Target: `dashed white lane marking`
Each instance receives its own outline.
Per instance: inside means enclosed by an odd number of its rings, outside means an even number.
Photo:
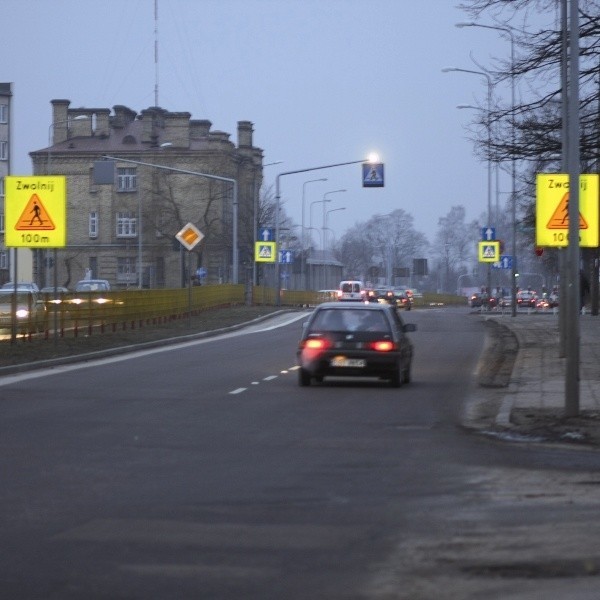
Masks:
[[[248,387],[242,387],[233,390],[229,392],[229,395],[236,395],[248,390]],[[290,371],[294,371],[300,368],[296,365],[283,370],[279,373],[284,375],[289,373]],[[270,375],[263,378],[262,381],[266,382],[271,381],[277,379],[280,375]],[[250,385],[255,386],[260,385],[260,381],[252,381]]]

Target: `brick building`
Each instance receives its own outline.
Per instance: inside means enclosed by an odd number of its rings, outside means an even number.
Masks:
[[[114,287],[178,287],[187,283],[189,277],[201,272],[203,283],[233,282],[235,278],[233,248],[238,245],[238,265],[249,265],[253,259],[254,209],[262,178],[262,150],[253,145],[253,124],[248,121],[238,121],[237,145],[230,140],[230,134],[211,130],[211,121],[192,119],[188,112],[170,112],[159,107],[151,107],[138,113],[124,106],[105,108],[70,108],[69,100],[52,100],[52,144],[47,148],[30,152],[34,175],[65,175],[67,179],[67,246],[57,251],[55,265],[52,251],[38,250],[34,262],[34,279],[40,286],[53,283],[53,268],[57,269],[58,284],[71,287],[87,273],[94,278],[108,279]],[[190,221],[206,236],[189,255],[174,236]],[[114,184],[96,184],[94,166],[106,156],[115,157]],[[249,270],[239,267],[240,283]],[[157,168],[149,165],[160,165],[171,169]],[[237,225],[232,219],[237,211]]]

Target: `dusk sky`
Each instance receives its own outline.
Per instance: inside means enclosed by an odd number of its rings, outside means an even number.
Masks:
[[[446,66],[478,70],[469,53],[482,65],[510,56],[510,44],[499,32],[477,28],[458,29],[454,24],[470,19],[450,0],[158,0],[158,105],[169,111],[189,111],[194,119],[210,119],[213,129],[228,132],[237,144],[237,121],[248,120],[254,124],[254,143],[264,150],[264,164],[283,160],[279,165],[265,167],[265,184],[273,186],[277,173],[361,159],[376,151],[385,165],[385,188],[362,189],[360,164],[282,177],[282,199],[287,213],[300,225],[303,182],[327,176],[328,181],[306,185],[307,222],[310,202],[322,199],[327,192],[346,189],[329,195],[328,209],[344,208],[329,215],[329,224],[338,237],[357,222],[401,208],[413,216],[415,228],[433,241],[439,218],[459,203],[467,208],[467,220],[478,219],[487,209],[487,166],[475,156],[465,128],[476,117],[473,110],[457,110],[457,104],[485,105],[486,78],[468,73],[441,73]],[[13,148],[12,174],[31,174],[30,152],[48,146],[52,99],[69,99],[72,107],[103,108],[124,105],[137,112],[154,105],[156,74],[154,54],[155,34],[154,0],[4,0],[0,81],[14,83]],[[320,226],[321,205],[313,207],[313,225]],[[509,98],[510,88],[498,86],[495,94]],[[509,178],[501,177],[501,191],[510,191]]]

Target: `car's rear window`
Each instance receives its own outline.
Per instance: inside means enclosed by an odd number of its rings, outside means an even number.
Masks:
[[[347,293],[359,293],[361,292],[361,288],[360,283],[344,282],[346,283],[342,283],[341,288],[342,292]]]
[[[311,331],[366,331],[389,332],[389,325],[382,311],[347,309],[323,309],[318,312],[311,325]]]

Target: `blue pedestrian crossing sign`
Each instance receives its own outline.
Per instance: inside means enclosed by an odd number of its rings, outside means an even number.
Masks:
[[[483,262],[492,263],[498,262],[500,257],[500,241],[481,241],[478,245],[479,262]]]
[[[276,242],[256,242],[255,247],[255,262],[275,262],[276,254]]]
[[[362,163],[362,171],[363,187],[384,187],[384,163]]]

